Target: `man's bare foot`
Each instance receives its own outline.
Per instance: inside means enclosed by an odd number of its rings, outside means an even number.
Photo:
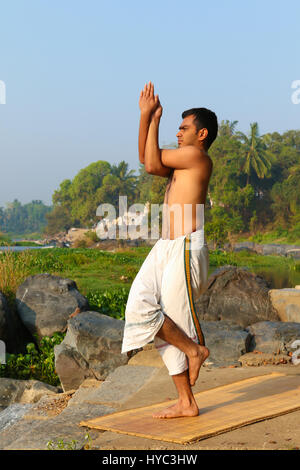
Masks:
[[[195,401],[192,401],[192,403],[189,403],[183,404],[180,400],[174,405],[166,408],[161,411],[154,414],[153,413],[153,418],[166,418],[187,417],[191,417],[198,416],[199,414],[199,410]]]
[[[195,349],[192,354],[188,356],[189,370],[189,374],[190,386],[194,386],[199,374],[200,368],[203,363],[207,358],[209,355],[209,349],[204,346],[200,346],[202,345],[195,344]]]

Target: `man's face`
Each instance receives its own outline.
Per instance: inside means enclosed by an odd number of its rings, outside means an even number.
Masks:
[[[207,137],[208,132],[206,128],[202,128],[197,132],[194,122],[195,115],[191,115],[184,118],[179,128],[179,132],[176,135],[178,142],[178,147],[186,146],[187,145],[202,146],[206,137]]]
[[[193,121],[194,121],[194,115],[190,115],[183,119],[183,120],[179,128],[179,131],[176,136],[178,140],[178,145],[179,147],[187,145],[194,145],[197,143],[198,139],[196,128],[196,127]]]

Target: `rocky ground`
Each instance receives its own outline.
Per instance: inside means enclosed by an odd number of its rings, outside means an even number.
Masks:
[[[54,447],[61,438],[66,446],[74,440],[77,449],[84,447],[101,450],[116,450],[130,449],[160,450],[243,449],[280,449],[284,450],[300,448],[300,435],[299,430],[300,410],[266,420],[190,444],[182,445],[88,428],[79,426],[79,422],[117,411],[144,406],[177,398],[176,389],[157,351],[149,345],[131,358],[128,364],[117,368],[103,381],[88,379],[76,390],[55,394],[45,394],[38,402],[31,404],[22,417],[0,432],[0,449],[7,450],[47,449],[48,442]],[[293,376],[299,376],[300,384],[300,365],[278,363],[278,365],[270,365],[234,367],[212,367],[208,365],[202,367],[198,380],[194,388],[194,393],[254,376],[267,374],[274,371]]]

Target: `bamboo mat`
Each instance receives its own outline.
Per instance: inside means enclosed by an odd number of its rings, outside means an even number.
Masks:
[[[184,444],[203,439],[263,420],[291,412],[300,409],[300,376],[294,375],[286,375],[279,373],[273,373],[243,380],[194,394],[199,408],[199,416],[167,419],[152,418],[152,414],[174,404],[177,400],[169,401],[148,406],[123,411],[81,422],[80,425],[92,428],[164,441]]]

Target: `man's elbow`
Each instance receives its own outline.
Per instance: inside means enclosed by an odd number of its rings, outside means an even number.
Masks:
[[[145,167],[145,171],[150,174],[154,174],[155,173],[155,169],[153,165],[146,164],[148,163],[146,161],[144,165]]]

